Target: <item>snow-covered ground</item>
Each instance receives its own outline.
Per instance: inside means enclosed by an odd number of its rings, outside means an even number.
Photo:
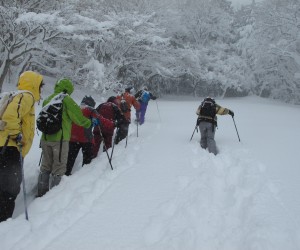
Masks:
[[[216,139],[220,153],[215,156],[200,148],[199,141],[200,135],[196,131],[191,142],[190,139],[196,123],[195,111],[202,99],[182,98],[162,98],[149,103],[146,117],[146,123],[137,130],[135,124],[131,125],[127,148],[124,141],[115,147],[112,164],[115,170],[111,170],[105,153],[101,153],[89,166],[81,167],[81,154],[78,158],[72,176],[63,178],[62,182],[43,197],[34,199],[40,154],[38,134],[36,135],[32,149],[25,159],[25,173],[28,202],[29,221],[25,221],[22,191],[18,197],[14,218],[0,224],[0,250],[14,249],[39,250],[83,249],[94,250],[217,250],[293,250],[300,249],[300,183],[299,152],[300,144],[300,107],[254,97],[217,100],[220,105],[232,109],[235,113],[235,119],[241,142],[239,142],[232,118],[228,116],[220,116]],[[82,92],[74,95],[78,102],[83,96]]]

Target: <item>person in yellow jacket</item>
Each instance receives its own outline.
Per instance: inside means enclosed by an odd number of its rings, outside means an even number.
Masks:
[[[210,97],[206,97],[202,102],[195,113],[198,115],[197,123],[197,127],[198,125],[200,130],[201,136],[200,143],[201,147],[205,149],[207,148],[209,152],[214,154],[215,156],[218,152],[216,144],[214,137],[215,137],[215,129],[217,125],[217,115],[229,115],[234,116],[234,112],[231,110],[227,108],[222,107],[216,103],[214,99]]]
[[[40,101],[40,94],[43,83],[43,78],[40,74],[30,71],[26,71],[21,74],[19,78],[17,87],[19,91],[8,105],[2,117],[2,121],[6,123],[4,130],[0,130],[0,222],[4,221],[11,217],[13,213],[15,205],[15,200],[20,191],[20,186],[22,181],[21,160],[20,150],[22,149],[22,157],[24,158],[30,150],[34,136],[35,126],[35,102]]]

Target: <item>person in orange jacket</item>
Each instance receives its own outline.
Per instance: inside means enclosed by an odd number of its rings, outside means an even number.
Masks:
[[[12,100],[8,105],[2,116],[2,121],[6,124],[3,130],[0,131],[0,222],[4,221],[13,216],[15,205],[15,200],[20,191],[20,187],[22,180],[22,167],[21,163],[23,158],[27,155],[31,147],[33,141],[35,130],[35,102],[39,101],[41,97],[41,88],[43,85],[43,77],[38,73],[31,71],[25,71],[20,76],[18,82],[18,88],[19,92],[15,95]]]
[[[123,113],[127,121],[122,124],[119,128],[118,133],[115,138],[115,144],[117,144],[122,140],[127,137],[128,133],[129,126],[131,122],[131,109],[132,105],[134,107],[136,111],[140,109],[140,104],[136,99],[131,93],[132,88],[134,87],[127,87],[126,89],[125,87],[125,92],[121,94],[116,96],[116,100],[118,104],[119,107]],[[127,105],[126,111],[125,109],[124,111],[124,107],[121,103],[125,101]]]

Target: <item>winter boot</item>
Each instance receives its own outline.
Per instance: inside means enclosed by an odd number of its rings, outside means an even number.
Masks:
[[[38,179],[38,192],[37,197],[41,197],[49,191],[49,184],[50,172],[42,170],[43,171],[40,171]]]
[[[50,186],[50,190],[51,189],[55,186],[59,185],[59,184],[61,180],[61,176],[57,175],[52,175]]]

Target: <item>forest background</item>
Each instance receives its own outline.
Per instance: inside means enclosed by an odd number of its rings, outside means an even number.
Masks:
[[[88,88],[100,94],[121,89],[126,85],[131,85],[138,89],[146,83],[155,94],[164,95],[168,94],[202,96],[211,95],[215,97],[239,97],[251,95],[276,99],[297,104],[300,102],[300,0],[267,0],[243,5],[235,9],[229,0],[100,0],[0,0],[0,88],[1,92],[4,82],[15,84],[20,73],[25,70],[35,70],[46,76],[60,78],[65,76],[71,78],[79,88]]]

